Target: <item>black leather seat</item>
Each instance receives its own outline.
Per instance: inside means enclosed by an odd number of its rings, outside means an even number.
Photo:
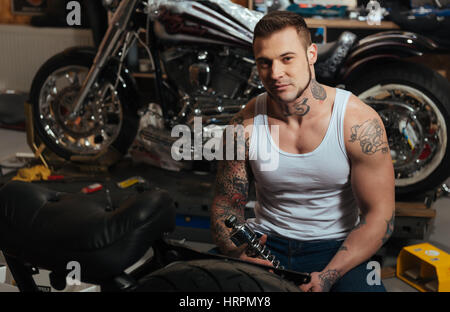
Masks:
[[[79,194],[59,193],[31,183],[12,181],[0,189],[0,250],[5,254],[40,268],[49,270],[67,276],[67,265],[71,261],[79,261],[81,268],[81,281],[99,284],[117,276],[141,258],[156,239],[160,238],[163,232],[172,231],[175,227],[175,206],[167,191],[156,189],[133,195],[122,203],[115,211],[107,212],[102,204],[92,200],[89,195]]]
[[[347,31],[342,33],[339,37],[337,41],[332,42],[325,44],[318,45],[318,58],[315,67],[316,75],[325,78],[334,78],[341,65],[344,63],[349,53],[357,40],[357,35]]]
[[[318,57],[317,62],[322,62],[328,59],[332,55],[334,51],[337,47],[339,43],[339,40],[338,40],[331,42],[322,44],[318,44]]]

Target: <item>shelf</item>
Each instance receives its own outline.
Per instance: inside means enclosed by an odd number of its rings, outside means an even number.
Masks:
[[[428,209],[424,203],[416,202],[396,202],[396,212],[395,216],[406,216],[413,217],[430,218],[434,218],[436,215],[436,211],[433,209],[429,208]]]
[[[362,21],[346,19],[327,19],[309,18],[305,18],[305,21],[308,27],[317,27],[324,26],[332,28],[355,29],[401,29],[398,25],[390,21],[381,21],[380,25],[369,25],[366,21]]]

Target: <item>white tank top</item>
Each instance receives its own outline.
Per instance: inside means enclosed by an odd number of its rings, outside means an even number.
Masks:
[[[350,182],[350,163],[345,149],[343,125],[345,112],[348,99],[351,93],[341,89],[336,89],[336,95],[328,128],[326,133],[320,145],[312,152],[301,154],[293,154],[280,150],[274,142],[269,130],[266,106],[267,93],[261,94],[256,101],[253,129],[250,141],[249,159],[255,180],[256,191],[255,218],[248,220],[249,225],[256,231],[262,233],[270,233],[302,241],[337,239],[344,239],[354,227],[359,220],[359,211],[353,194]]]

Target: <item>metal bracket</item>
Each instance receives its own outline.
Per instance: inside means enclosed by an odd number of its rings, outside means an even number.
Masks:
[[[430,191],[431,192],[426,193],[425,201],[424,202],[428,209],[429,208],[430,208],[433,202],[434,202],[438,199],[445,196],[450,196],[450,189],[448,185],[444,183],[438,187],[434,190]]]

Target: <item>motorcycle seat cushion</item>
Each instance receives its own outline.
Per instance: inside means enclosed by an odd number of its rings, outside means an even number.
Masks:
[[[342,63],[345,61],[349,53],[357,40],[357,36],[351,32],[345,31],[339,37],[337,41],[331,42],[326,44],[318,45],[318,56],[317,60],[315,64],[316,75],[317,75],[323,78],[330,78],[334,76]]]
[[[0,189],[0,249],[3,253],[39,268],[66,275],[68,262],[76,261],[80,263],[82,282],[97,283],[115,277],[140,259],[151,246],[154,241],[162,236],[162,233],[172,231],[175,226],[175,210],[174,203],[166,191],[156,188],[138,194],[134,194],[113,211],[106,211],[103,204],[90,199],[89,195],[79,193],[75,194],[57,192],[34,184],[18,181],[11,181]]]
[[[318,45],[318,57],[317,62],[322,62],[330,58],[334,51],[337,47],[338,45],[338,41],[334,41],[332,42],[321,44]]]

